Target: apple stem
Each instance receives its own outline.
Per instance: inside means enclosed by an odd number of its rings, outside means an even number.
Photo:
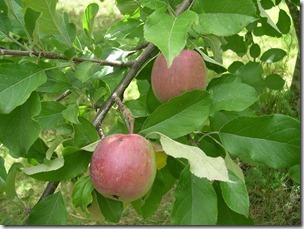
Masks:
[[[118,106],[120,111],[124,117],[126,124],[130,134],[132,134],[134,129],[134,124],[135,120],[132,113],[129,108],[125,105],[116,93],[114,93],[113,96],[113,98],[115,102]]]

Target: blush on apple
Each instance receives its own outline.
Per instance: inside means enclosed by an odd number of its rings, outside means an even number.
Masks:
[[[188,91],[196,89],[205,89],[207,84],[207,72],[205,63],[201,56],[195,51],[191,50],[182,50],[179,56],[174,59],[172,64],[170,68],[168,68],[167,62],[163,54],[160,54],[156,59],[153,65],[151,77],[152,89],[155,95],[160,102],[165,102],[172,98],[182,94]]]
[[[109,198],[122,201],[130,202],[140,198],[146,194],[150,189],[154,181],[156,173],[156,167],[155,156],[153,148],[149,141],[140,135],[136,134],[113,134],[102,140],[96,148],[92,156],[90,167],[90,176],[95,189],[102,195]]]

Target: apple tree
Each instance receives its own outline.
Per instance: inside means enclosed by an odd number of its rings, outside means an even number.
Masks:
[[[265,68],[288,57],[288,52],[276,46],[266,50],[255,39],[262,36],[279,37],[290,32],[292,21],[287,11],[280,8],[276,22],[267,14],[267,10],[281,4],[281,0],[122,0],[116,0],[116,5],[122,15],[121,19],[114,23],[103,33],[94,25],[99,8],[97,3],[88,4],[82,17],[82,25],[78,27],[70,21],[68,13],[60,13],[57,8],[58,0],[0,0],[0,147],[8,150],[11,157],[17,161],[7,169],[4,158],[0,155],[0,194],[12,199],[18,197],[15,186],[16,174],[22,173],[33,179],[45,182],[45,190],[30,209],[26,209],[28,225],[63,225],[67,223],[68,213],[62,192],[57,188],[60,182],[70,182],[73,188],[71,196],[74,207],[81,208],[85,213],[92,204],[97,205],[105,220],[114,223],[119,222],[126,204],[132,206],[140,217],[147,218],[157,210],[164,195],[173,190],[175,200],[171,213],[171,223],[177,225],[254,225],[249,213],[249,198],[242,169],[239,164],[246,163],[252,165],[263,164],[275,169],[289,169],[291,178],[300,183],[300,121],[286,114],[264,114],[259,111],[259,101],[264,91],[281,90],[287,86],[282,72],[266,72]],[[143,197],[127,203],[105,197],[94,188],[89,171],[90,162],[96,146],[106,137],[113,134],[133,134],[144,136],[154,147],[156,176],[151,187]],[[188,90],[164,102],[158,101],[151,86],[151,72],[156,58],[161,52],[169,67],[184,49],[194,50],[206,64],[208,85],[202,89]],[[223,63],[224,54],[228,49],[240,58],[228,64]],[[129,99],[125,92],[132,82],[138,90],[138,97]],[[300,4],[298,0],[285,0],[297,9]],[[164,91],[178,88],[176,84],[165,84]],[[182,61],[178,64],[184,67],[187,63]],[[191,72],[193,68],[187,68],[185,72]]]

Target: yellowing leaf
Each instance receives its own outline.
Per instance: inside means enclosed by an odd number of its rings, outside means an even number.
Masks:
[[[99,140],[94,142],[81,148],[81,149],[91,152],[93,152],[98,145],[101,141],[101,139]]]
[[[169,155],[175,158],[184,158],[188,160],[190,165],[190,172],[198,177],[202,178],[206,178],[209,180],[217,180],[227,182],[233,182],[229,180],[228,171],[226,167],[224,159],[220,157],[213,158],[206,155],[200,148],[179,143],[163,135],[160,135],[160,141],[165,152]]]
[[[166,166],[167,154],[166,155],[161,145],[155,142],[150,141],[151,144],[154,150],[156,158],[156,166],[158,170],[159,170]]]
[[[156,166],[158,170],[159,170],[166,166],[167,162],[166,163],[167,158],[167,154],[166,154],[163,152],[155,152],[156,158]]]

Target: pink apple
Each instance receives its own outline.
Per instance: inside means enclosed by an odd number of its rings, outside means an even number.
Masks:
[[[146,194],[150,189],[154,181],[156,173],[156,164],[154,151],[152,146],[148,140],[137,134],[113,134],[102,140],[96,148],[91,159],[90,170],[90,176],[95,189],[102,195],[109,198],[122,201],[130,202],[140,198]]]
[[[190,50],[182,50],[180,55],[175,58],[170,68],[168,68],[167,62],[163,54],[160,54],[156,59],[153,65],[151,77],[152,89],[155,95],[159,101],[163,102],[167,101],[173,97],[178,96],[188,91],[196,89],[205,89],[207,82],[207,72],[205,63],[203,59],[196,51]]]

